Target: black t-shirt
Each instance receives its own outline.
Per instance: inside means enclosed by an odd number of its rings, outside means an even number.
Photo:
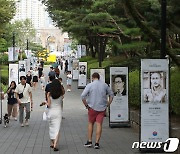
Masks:
[[[8,104],[12,105],[17,103],[17,100],[15,96],[15,91],[14,93],[15,88],[13,88],[13,90],[12,88],[8,94]],[[10,88],[9,86],[8,91]]]
[[[48,83],[45,88],[45,92],[48,92],[46,93],[50,92],[51,83]]]

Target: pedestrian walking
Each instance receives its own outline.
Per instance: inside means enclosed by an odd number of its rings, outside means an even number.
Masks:
[[[72,76],[71,71],[68,71],[67,74],[67,91],[70,92],[71,90],[72,80]]]
[[[32,76],[30,71],[29,70],[26,76],[26,83],[28,83],[31,87],[32,85]]]
[[[102,131],[102,127],[103,119],[105,115],[106,109],[111,103],[113,99],[114,96],[112,91],[107,84],[98,79],[100,79],[100,75],[97,73],[93,73],[92,78],[93,82],[89,84],[88,84],[81,95],[82,100],[84,104],[88,110],[88,120],[89,118],[88,127],[88,140],[86,144],[83,145],[86,147],[91,147],[92,145],[92,137],[94,125],[95,121],[96,123],[96,138],[94,147],[95,149],[99,149],[99,143]],[[109,100],[107,100],[107,95],[109,96]]]
[[[44,62],[42,58],[40,62],[40,63],[43,69],[44,65]]]
[[[65,61],[65,66],[64,73],[67,73],[68,69],[68,60]]]
[[[8,114],[9,120],[12,114],[12,116],[16,122],[17,120],[17,113],[18,115],[17,108],[17,104],[18,106],[17,101],[15,94],[16,84],[16,82],[14,81],[12,81],[9,88],[8,87],[7,93],[8,97],[7,98],[8,102],[7,100],[8,108]]]
[[[60,74],[60,71],[57,65],[55,69],[56,78],[58,79]]]
[[[30,115],[30,106],[33,107],[32,94],[32,90],[29,84],[26,83],[26,78],[25,76],[21,76],[20,79],[21,82],[18,85],[15,90],[16,96],[17,101],[19,105],[19,120],[22,128],[23,126],[24,128],[24,107],[26,110],[25,125],[27,126],[29,125],[28,121],[29,123]]]
[[[38,70],[39,79],[41,77],[43,72],[43,68],[42,65],[39,65]]]
[[[50,67],[50,72],[48,74],[49,78],[50,76],[54,76],[55,78],[56,74],[53,67]]]
[[[61,84],[58,79],[54,79],[51,84],[50,92],[48,92],[47,97],[48,101],[47,101],[49,112],[48,111],[49,123],[49,132],[51,143],[50,147],[54,149],[54,151],[59,151],[58,146],[59,137],[59,133],[61,125],[62,117],[62,111],[61,107],[62,99],[63,94],[64,96]]]
[[[36,89],[38,80],[38,70],[36,66],[32,74],[33,76],[33,85],[34,89]]]

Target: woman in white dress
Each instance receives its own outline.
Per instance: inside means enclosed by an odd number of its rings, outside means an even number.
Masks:
[[[48,111],[49,123],[49,132],[51,143],[51,148],[54,148],[54,151],[59,151],[59,149],[57,148],[59,137],[59,133],[61,124],[62,116],[62,108],[61,110],[62,97],[64,94],[60,81],[58,79],[54,79],[51,84],[50,91],[47,95],[48,100],[47,104],[48,102],[49,113]]]

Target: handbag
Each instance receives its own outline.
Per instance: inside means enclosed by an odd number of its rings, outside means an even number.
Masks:
[[[19,94],[18,93],[19,99],[23,98],[23,93],[26,86],[26,83],[23,89],[23,92]]]
[[[43,113],[43,121],[46,121],[47,119],[47,115],[45,111]]]
[[[49,116],[48,118],[48,109],[49,108],[45,107],[45,111],[43,113],[43,121],[44,121],[48,120]]]

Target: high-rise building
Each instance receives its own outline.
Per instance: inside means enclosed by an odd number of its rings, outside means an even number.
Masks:
[[[40,44],[44,47],[49,49],[51,51],[63,51],[64,40],[64,36],[68,35],[66,34],[68,33],[62,33],[62,31],[58,28],[54,26],[52,21],[47,11],[46,12],[46,7],[42,4],[40,0],[15,0],[16,2],[16,14],[12,22],[14,21],[21,20],[30,19],[32,22],[36,31],[36,37],[34,41],[34,43],[36,43]],[[49,38],[54,38],[54,40],[53,42],[49,42],[48,39]]]
[[[52,22],[48,22],[51,20],[48,15],[48,14],[45,9],[46,9],[44,5],[38,0],[16,0],[16,14],[13,20],[15,21],[17,20],[21,20],[30,19],[32,22],[35,28],[35,29],[39,29],[47,27],[52,27]]]

